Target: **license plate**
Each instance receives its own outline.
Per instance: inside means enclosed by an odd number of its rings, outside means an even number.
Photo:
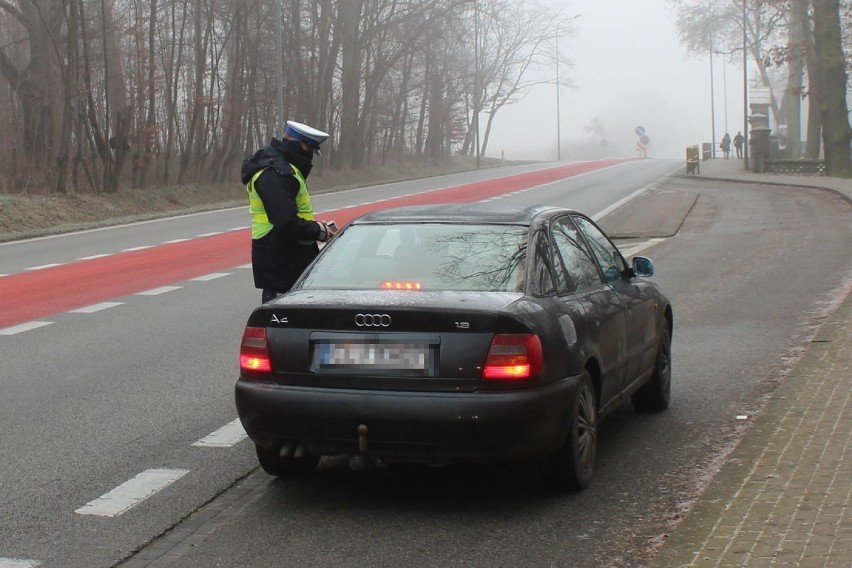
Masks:
[[[426,370],[430,359],[430,349],[429,344],[406,342],[357,343],[355,342],[330,342],[317,342],[315,352],[318,369],[406,370]]]

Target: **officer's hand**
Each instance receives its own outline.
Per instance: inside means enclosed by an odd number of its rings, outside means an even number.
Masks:
[[[336,225],[333,221],[327,224],[321,221],[316,221],[320,228],[320,232],[317,240],[321,242],[325,242],[331,239],[338,231],[338,229]]]

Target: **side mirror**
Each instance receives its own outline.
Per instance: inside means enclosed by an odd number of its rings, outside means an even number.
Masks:
[[[632,260],[632,269],[635,276],[642,277],[650,277],[654,275],[654,267],[653,262],[649,258],[641,256],[635,256]]]

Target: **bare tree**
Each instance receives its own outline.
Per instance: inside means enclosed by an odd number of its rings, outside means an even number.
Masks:
[[[743,53],[743,26],[746,26],[746,46],[762,86],[769,89],[771,110],[776,123],[785,123],[769,70],[773,62],[764,49],[765,44],[775,45],[780,37],[786,37],[786,2],[773,0],[743,0],[721,3],[710,0],[671,0],[677,9],[677,26],[680,39],[687,51],[697,56],[724,54],[731,56]],[[747,14],[744,22],[742,17],[743,7],[742,2],[746,2]]]
[[[0,0],[0,95],[5,111],[0,126],[0,188],[14,175],[11,188],[36,187],[44,191],[119,191],[124,187],[234,179],[241,157],[280,132],[282,117],[316,124],[332,133],[322,167],[359,168],[381,159],[443,159],[458,150],[471,154],[474,105],[486,116],[485,147],[496,112],[519,99],[537,79],[531,73],[548,33],[546,12],[525,12],[530,0],[271,0]],[[279,73],[283,75],[284,117],[278,116],[276,97]],[[280,25],[287,40],[277,54],[273,38]]]

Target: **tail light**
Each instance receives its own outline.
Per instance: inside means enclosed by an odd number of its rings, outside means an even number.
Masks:
[[[482,375],[482,379],[495,380],[519,380],[528,379],[540,373],[543,366],[543,356],[541,343],[539,337],[534,334],[496,334],[492,340],[486,360]]]
[[[242,378],[257,380],[270,380],[272,377],[272,367],[268,347],[266,327],[246,327],[242,339],[240,351],[240,369]]]

